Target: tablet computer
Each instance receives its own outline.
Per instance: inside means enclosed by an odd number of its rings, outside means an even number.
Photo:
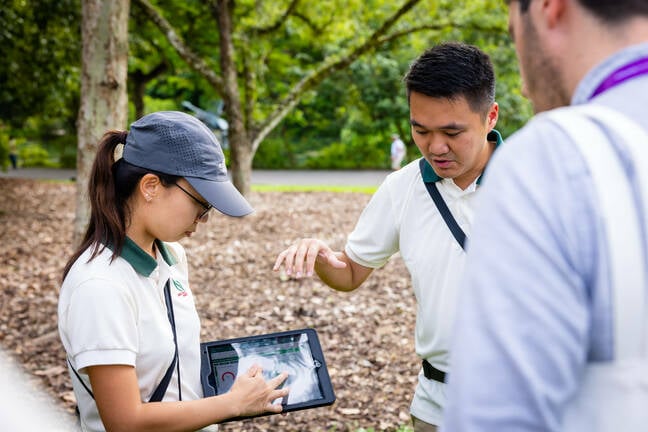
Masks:
[[[202,370],[201,377],[205,397],[223,394],[229,391],[238,374],[246,371],[254,364],[261,365],[265,380],[272,378],[285,371],[289,374],[283,385],[290,388],[290,394],[282,400],[283,412],[287,412],[330,405],[336,400],[316,330],[309,328],[296,330],[201,343]],[[237,417],[225,421],[238,420],[250,417]],[[259,416],[269,415],[275,413],[264,413]]]

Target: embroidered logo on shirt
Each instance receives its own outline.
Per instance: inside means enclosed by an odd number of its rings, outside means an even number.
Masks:
[[[187,296],[188,294],[180,282],[173,280],[173,284],[177,291],[178,291],[177,294],[179,297],[183,296]]]

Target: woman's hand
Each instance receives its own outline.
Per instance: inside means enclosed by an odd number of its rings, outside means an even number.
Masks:
[[[267,381],[264,379],[261,366],[254,365],[245,373],[238,376],[230,391],[235,399],[238,403],[239,416],[248,416],[260,414],[266,412],[278,413],[282,411],[282,404],[272,404],[272,401],[287,396],[289,392],[288,388],[276,389],[287,379],[288,375],[285,371],[277,376]]]

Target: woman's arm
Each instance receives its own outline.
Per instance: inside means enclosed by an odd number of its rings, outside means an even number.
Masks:
[[[192,431],[233,417],[259,414],[267,411],[278,413],[283,409],[280,404],[273,405],[271,401],[288,395],[288,389],[276,389],[288,376],[284,373],[266,382],[263,377],[261,367],[252,366],[246,373],[239,376],[227,394],[191,401],[145,403],[141,401],[135,369],[131,366],[123,365],[102,365],[87,368],[99,414],[107,432],[135,431],[154,431],[161,432]]]

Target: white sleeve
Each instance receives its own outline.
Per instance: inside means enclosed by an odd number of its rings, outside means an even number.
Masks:
[[[65,312],[67,315],[65,331],[70,341],[70,350],[68,354],[73,358],[78,370],[94,365],[105,364],[125,364],[134,366],[138,347],[137,320],[137,308],[134,300],[125,286],[121,286],[113,281],[95,278],[85,281],[77,286],[71,296],[69,306]]]
[[[366,267],[375,268],[383,266],[393,254],[399,251],[399,235],[393,202],[390,176],[383,183],[372,197],[360,216],[353,231],[349,235],[345,249],[347,256],[357,263]]]

